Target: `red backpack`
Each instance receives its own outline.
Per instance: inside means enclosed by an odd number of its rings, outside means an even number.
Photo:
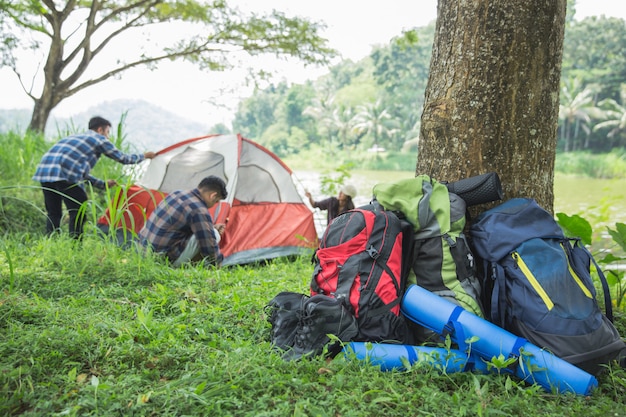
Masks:
[[[350,310],[357,320],[359,332],[354,341],[396,341],[404,343],[408,341],[408,332],[406,323],[400,312],[400,302],[405,290],[405,268],[403,264],[403,244],[411,244],[410,237],[403,238],[404,234],[412,232],[410,224],[402,221],[392,212],[383,210],[379,205],[368,205],[345,212],[333,219],[325,231],[314,256],[315,266],[311,283],[311,295],[322,294],[342,300],[345,306]]]

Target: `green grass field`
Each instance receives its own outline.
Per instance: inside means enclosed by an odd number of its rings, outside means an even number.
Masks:
[[[320,358],[287,363],[271,347],[265,305],[280,291],[308,292],[313,267],[308,256],[265,264],[216,269],[189,268],[173,269],[157,260],[118,247],[88,232],[81,243],[63,236],[43,237],[42,194],[29,179],[46,145],[39,137],[0,136],[0,223],[2,239],[0,243],[0,415],[15,416],[394,416],[626,416],[626,370],[609,368],[599,379],[599,388],[589,397],[550,393],[506,375],[484,375],[467,372],[444,374],[430,366],[415,366],[405,371],[382,372],[377,367],[339,355],[333,361]],[[123,178],[117,166],[101,160],[95,173],[100,177]],[[91,222],[104,211],[107,198],[99,194],[90,209]],[[626,315],[618,309],[616,324],[621,333],[626,335]],[[610,220],[610,214],[601,208],[593,219]]]
[[[441,374],[431,367],[414,367],[406,371],[381,372],[376,367],[340,356],[329,362],[321,358],[287,363],[271,349],[265,304],[280,291],[307,292],[312,266],[307,257],[261,265],[209,270],[191,268],[175,269],[89,236],[81,243],[63,238],[50,239],[23,235],[4,242],[0,254],[0,383],[0,414],[32,416],[72,415],[195,416],[383,416],[429,415],[472,416],[478,415],[613,416],[626,415],[626,372],[615,368],[600,378],[600,388],[589,397],[549,393],[506,376],[465,373]],[[618,317],[623,329],[626,317]]]

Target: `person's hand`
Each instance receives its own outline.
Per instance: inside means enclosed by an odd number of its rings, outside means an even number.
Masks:
[[[110,188],[114,187],[118,185],[117,181],[113,179],[111,179],[106,181],[107,186]]]
[[[224,223],[219,223],[221,224],[216,224],[214,227],[217,232],[221,235],[223,234],[226,226]]]
[[[156,153],[151,151],[148,151],[144,153],[144,157],[147,159],[151,159],[155,157],[156,155]]]
[[[310,199],[311,198],[311,194],[307,189],[305,192],[305,196]]]

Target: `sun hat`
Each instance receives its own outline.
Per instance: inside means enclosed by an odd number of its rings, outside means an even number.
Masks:
[[[349,184],[345,184],[340,190],[343,194],[352,198],[355,198],[357,192],[356,188],[353,185]]]

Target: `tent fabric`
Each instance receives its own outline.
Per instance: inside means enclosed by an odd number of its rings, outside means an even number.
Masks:
[[[219,176],[227,182],[228,197],[210,210],[215,223],[228,223],[220,244],[220,249],[224,255],[223,265],[240,264],[279,257],[311,252],[317,245],[317,234],[314,223],[312,210],[307,204],[298,188],[299,184],[292,171],[274,154],[262,146],[239,135],[211,135],[183,141],[162,150],[150,162],[142,178],[126,190],[126,196],[115,201],[98,222],[103,225],[115,224],[117,228],[123,228],[138,233],[155,206],[170,192],[180,189],[190,189],[196,187],[203,178],[209,175]]]

